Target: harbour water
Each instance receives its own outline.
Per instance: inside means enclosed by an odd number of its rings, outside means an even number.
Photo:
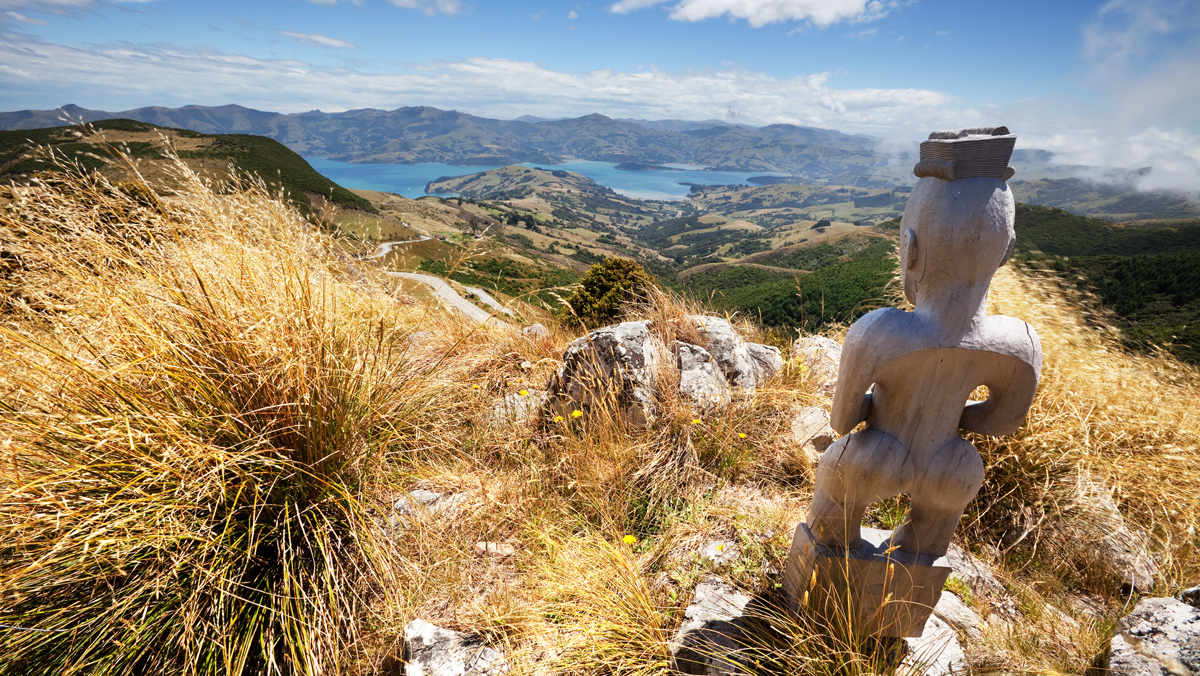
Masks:
[[[675,200],[685,199],[690,191],[690,184],[713,185],[748,184],[748,179],[764,172],[738,172],[712,171],[673,164],[667,169],[629,171],[616,168],[617,164],[591,161],[573,161],[555,165],[536,165],[527,162],[525,166],[539,166],[547,169],[571,171],[587,177],[623,195],[642,199]],[[344,187],[396,193],[409,198],[425,196],[425,184],[440,177],[466,175],[497,168],[493,166],[461,166],[436,163],[414,164],[367,164],[338,162],[321,158],[305,158],[315,170]]]

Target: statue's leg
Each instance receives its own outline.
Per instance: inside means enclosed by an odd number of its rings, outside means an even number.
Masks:
[[[964,510],[977,493],[984,479],[984,467],[981,457],[973,445],[963,439],[957,439],[948,443],[931,455],[924,468],[920,468],[916,485],[910,495],[911,504],[908,519],[896,532],[894,540],[902,550],[911,553],[941,555],[945,554]]]
[[[806,521],[814,537],[824,545],[852,548],[861,546],[861,521],[866,508],[874,502],[896,495],[909,487],[916,476],[907,449],[895,438],[879,430],[867,429],[839,439],[822,455],[816,472],[815,493]]]

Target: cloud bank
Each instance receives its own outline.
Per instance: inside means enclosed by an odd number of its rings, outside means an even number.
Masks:
[[[882,0],[678,0],[671,9],[670,16],[674,20],[694,22],[725,16],[745,20],[755,28],[771,23],[787,21],[807,21],[821,28],[843,21],[867,21],[882,18],[895,4]],[[613,13],[624,13],[664,4],[670,0],[620,0],[608,8]]]

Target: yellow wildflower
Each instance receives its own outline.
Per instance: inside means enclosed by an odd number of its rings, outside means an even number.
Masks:
[[[562,422],[564,420],[563,416],[559,415],[557,415],[553,418],[553,422],[558,423]]]
[[[480,389],[480,385],[477,384],[473,384],[472,387],[474,389]]]
[[[629,545],[637,544],[637,538],[633,535],[624,535],[623,542]]]
[[[581,411],[577,409],[573,411],[572,410],[571,416],[574,418],[579,418],[583,415],[582,411]]]
[[[518,392],[519,395],[523,397],[528,395],[528,391],[524,389],[523,389]]]
[[[697,425],[702,423],[701,419],[697,418],[696,418],[692,420],[692,423]]]
[[[744,433],[740,432],[739,431],[738,436],[740,439],[744,439],[748,436]]]

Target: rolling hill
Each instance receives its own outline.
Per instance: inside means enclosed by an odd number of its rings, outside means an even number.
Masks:
[[[721,124],[641,124],[595,114],[565,120],[505,121],[427,107],[407,107],[394,110],[362,109],[335,113],[313,112],[290,114],[259,111],[235,105],[219,106],[150,107],[112,113],[69,105],[53,111],[28,110],[0,113],[0,129],[29,129],[61,125],[64,114],[75,120],[94,121],[118,117],[213,134],[243,133],[272,137],[300,154],[353,162],[400,163],[440,162],[463,165],[490,165],[528,162],[552,164],[570,159],[656,163],[684,162],[741,170],[811,175],[817,172],[859,172],[875,163],[875,139],[822,129],[783,125],[756,128]]]
[[[126,119],[108,119],[91,123],[87,128],[70,126],[0,132],[0,181],[26,182],[35,173],[58,168],[44,152],[51,149],[59,158],[73,162],[86,171],[101,171],[121,181],[129,177],[129,170],[117,152],[123,152],[153,187],[169,191],[175,178],[163,170],[173,162],[168,157],[168,144],[192,168],[202,176],[220,182],[228,181],[233,175],[261,177],[272,189],[283,190],[302,211],[309,213],[318,197],[345,209],[374,212],[370,203],[319,174],[301,157],[280,143],[269,138],[244,134],[207,134]]]

